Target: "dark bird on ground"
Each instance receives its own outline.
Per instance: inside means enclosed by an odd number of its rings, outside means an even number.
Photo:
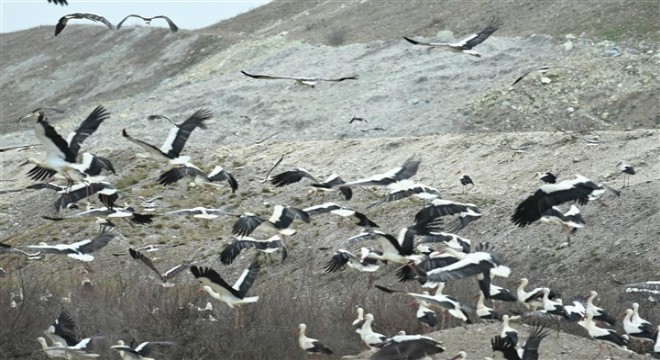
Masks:
[[[441,343],[434,339],[423,335],[397,335],[388,339],[381,348],[370,357],[369,360],[419,360],[435,354],[441,353],[445,350]]]
[[[474,187],[475,185],[473,181],[470,176],[464,174],[463,176],[459,178],[460,183],[463,185],[463,192],[467,191],[466,190],[467,185],[471,185],[470,184]]]
[[[333,354],[333,351],[329,348],[316,339],[307,337],[305,333],[306,329],[306,324],[302,323],[298,325],[298,343],[300,348],[309,354],[326,354],[328,355]]]
[[[124,128],[121,134],[129,141],[143,148],[155,159],[159,159],[167,161],[171,164],[184,164],[190,161],[190,156],[181,156],[180,154],[188,139],[193,130],[197,128],[206,129],[207,127],[205,123],[208,119],[212,118],[212,113],[207,109],[200,109],[183,122],[173,127],[170,131],[162,146],[159,148],[140,140],[132,138]]]
[[[172,32],[177,32],[179,29],[170,19],[169,17],[162,15],[160,15],[152,17],[144,17],[140,15],[135,14],[131,14],[127,16],[116,25],[116,29],[119,30],[124,22],[130,17],[134,17],[142,19],[148,25],[150,24],[153,19],[161,19],[159,18],[165,19],[169,27]]]
[[[533,324],[530,330],[530,334],[522,348],[516,350],[516,345],[505,338],[502,338],[499,334],[491,339],[491,344],[493,351],[497,351],[502,352],[505,359],[508,360],[535,360],[539,359],[538,350],[539,352],[540,343],[549,333],[549,331],[544,331],[544,327],[539,324]]]
[[[415,175],[421,162],[420,160],[414,160],[412,157],[406,160],[402,166],[394,168],[382,174],[375,175],[371,177],[349,182],[345,185],[354,186],[352,185],[367,186],[386,186],[411,177]]]
[[[498,30],[502,23],[498,18],[493,18],[487,27],[479,32],[468,37],[460,41],[451,43],[438,43],[418,41],[404,36],[404,39],[413,44],[427,46],[430,48],[437,47],[442,47],[454,52],[462,52],[479,58],[481,55],[475,51],[471,50],[471,49],[484,41],[497,30]]]
[[[129,248],[129,253],[132,258],[141,262],[155,273],[156,273],[162,283],[162,286],[166,287],[170,287],[174,285],[174,284],[167,282],[170,280],[175,278],[176,276],[187,268],[187,264],[183,263],[175,266],[163,273],[162,273],[156,268],[151,259],[147,257],[139,251]]]
[[[524,227],[541,218],[545,212],[554,206],[569,201],[577,201],[579,205],[584,205],[592,198],[596,198],[605,192],[604,187],[596,184],[584,176],[577,175],[575,179],[565,180],[556,184],[550,184],[544,185],[532,195],[519,204],[511,218],[512,222],[520,227]]]
[[[346,200],[350,200],[352,197],[352,190],[347,186],[342,186],[346,184],[344,180],[336,174],[331,174],[326,180],[322,182],[318,180],[309,172],[301,168],[296,168],[291,170],[280,173],[274,176],[270,180],[271,184],[277,187],[280,187],[296,183],[306,178],[310,178],[313,182],[311,186],[320,191],[332,191],[336,186],[341,192]]]
[[[75,13],[69,14],[64,16],[60,18],[56,26],[55,31],[55,36],[57,36],[65,27],[70,19],[87,19],[96,22],[101,22],[105,25],[111,30],[115,30],[115,27],[105,18],[101,16],[93,14],[87,13]]]
[[[241,70],[241,73],[249,77],[257,79],[287,79],[296,81],[296,83],[300,85],[305,85],[314,88],[318,84],[323,81],[328,82],[340,82],[346,80],[357,80],[359,75],[354,75],[345,77],[335,78],[322,78],[302,77],[280,76],[265,75],[251,74]]]
[[[624,187],[629,186],[630,184],[630,176],[636,174],[636,172],[632,165],[626,163],[622,161],[618,164],[617,169],[620,174],[624,174],[625,178],[624,183]]]

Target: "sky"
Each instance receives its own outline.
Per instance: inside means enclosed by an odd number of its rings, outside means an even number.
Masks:
[[[202,28],[247,11],[269,2],[269,0],[136,0],[68,0],[69,6],[56,5],[45,0],[0,0],[0,33],[4,33],[27,29],[42,25],[55,26],[60,17],[73,13],[90,13],[102,16],[115,25],[127,15],[132,14],[137,14],[147,17],[158,15],[167,15],[179,28],[190,30]],[[144,25],[143,20],[136,18],[130,18],[121,26]],[[157,19],[152,22],[151,26],[168,27],[162,19]],[[94,24],[86,20],[73,20],[69,23],[85,23]]]

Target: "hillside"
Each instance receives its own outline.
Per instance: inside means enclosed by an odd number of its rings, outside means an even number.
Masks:
[[[548,286],[561,292],[564,301],[593,289],[600,293],[597,303],[615,316],[634,301],[640,303],[643,318],[660,325],[657,303],[640,294],[624,294],[623,283],[660,279],[659,247],[660,139],[658,29],[654,22],[658,2],[527,2],[520,4],[450,2],[452,12],[434,2],[275,2],[202,30],[175,33],[146,27],[128,28],[114,33],[100,27],[70,25],[62,36],[50,38],[51,27],[0,35],[1,148],[37,144],[33,120],[17,123],[18,117],[39,106],[55,106],[66,112],[48,114],[49,120],[63,136],[76,127],[96,105],[102,104],[113,114],[84,144],[83,149],[111,159],[118,173],[107,177],[120,191],[120,201],[147,212],[141,199],[157,196],[155,214],[196,206],[221,207],[233,213],[252,212],[269,217],[274,205],[285,204],[302,208],[331,200],[361,211],[392,235],[411,223],[424,201],[407,199],[368,208],[387,193],[383,188],[355,188],[353,200],[345,201],[337,193],[315,196],[305,182],[280,189],[259,181],[278,158],[285,155],[278,172],[301,166],[321,179],[335,172],[349,181],[384,172],[415,156],[422,162],[413,180],[437,188],[445,199],[476,204],[484,215],[459,233],[476,244],[489,241],[504,256],[513,273],[496,284],[514,289],[520,277],[530,278],[530,287]],[[168,245],[158,252],[148,253],[160,270],[185,261],[214,268],[229,282],[236,280],[254,256],[248,248],[230,266],[220,264],[218,254],[231,239],[232,216],[209,220],[158,215],[150,226],[115,221],[121,233],[99,252],[86,275],[95,283],[92,292],[79,287],[83,266],[74,260],[52,254],[35,262],[14,254],[0,254],[0,266],[12,274],[0,280],[0,352],[14,359],[44,359],[34,340],[64,308],[72,314],[82,335],[103,335],[102,357],[117,357],[107,347],[118,339],[127,341],[172,340],[179,346],[157,352],[160,359],[304,359],[291,330],[304,321],[310,334],[334,348],[336,357],[358,354],[361,348],[350,328],[357,304],[374,313],[380,333],[420,332],[408,299],[369,288],[367,277],[349,269],[331,275],[322,270],[335,248],[362,229],[331,214],[314,217],[310,224],[294,221],[298,233],[289,239],[289,257],[282,263],[278,255],[262,260],[262,268],[250,295],[259,295],[259,303],[244,305],[246,327],[235,331],[232,310],[202,293],[189,271],[182,273],[173,288],[158,287],[150,271],[124,254],[129,246]],[[42,146],[0,152],[0,242],[16,246],[78,241],[96,234],[94,218],[46,221],[57,195],[48,190],[21,190],[28,185],[26,158],[44,159]],[[560,227],[538,224],[519,229],[508,220],[517,204],[541,186],[534,174],[549,170],[566,180],[579,174],[621,190],[621,197],[609,193],[581,208],[588,225],[576,233],[570,248],[559,247],[565,239]],[[122,128],[137,138],[160,146],[171,126],[165,120],[147,121],[149,114],[165,114],[179,123],[199,108],[209,108],[214,114],[207,130],[194,130],[184,151],[204,171],[220,164],[240,182],[236,194],[225,187],[211,190],[192,187],[183,181],[164,188],[154,182],[167,166],[144,157],[140,148],[120,138]],[[465,349],[470,360],[493,355],[488,344],[500,325],[479,323],[463,327],[456,324],[432,334],[448,347],[441,360]],[[478,48],[482,58],[413,46],[400,39],[404,35],[436,40],[461,37],[482,27],[495,14],[506,24]],[[577,325],[564,323],[541,344],[542,359],[593,358],[599,347]],[[284,80],[257,80],[240,75],[240,70],[263,74],[335,77],[358,74],[359,80],[320,84],[312,89]],[[478,289],[473,278],[449,283],[445,292],[471,303]],[[375,283],[418,292],[418,285],[397,283],[395,263],[376,272]],[[615,167],[622,159],[634,165],[638,173],[626,188]],[[545,79],[534,73],[512,87],[513,81],[528,69],[551,64]],[[464,192],[457,179],[461,170],[473,178],[476,186]],[[187,304],[203,307],[210,299],[216,323]],[[24,299],[17,308],[10,308],[11,296],[21,292]],[[497,304],[498,311],[517,310],[514,304]],[[348,123],[352,117],[363,117],[367,122]],[[527,332],[521,324],[514,324],[525,338]],[[630,356],[616,350],[617,358]]]

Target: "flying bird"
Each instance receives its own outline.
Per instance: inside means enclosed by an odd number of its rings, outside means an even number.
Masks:
[[[67,255],[69,257],[85,262],[90,262],[94,260],[93,252],[104,247],[115,237],[114,233],[101,231],[95,238],[87,239],[70,244],[61,244],[49,245],[45,244],[35,245],[28,245],[27,248],[33,249],[47,253]]]
[[[371,356],[368,360],[412,360],[427,359],[432,355],[444,352],[444,348],[439,341],[427,336],[419,335],[395,335],[387,340],[380,349]]]
[[[567,245],[571,247],[571,235],[575,234],[578,228],[585,227],[586,223],[579,210],[575,205],[571,205],[570,209],[566,212],[564,214],[558,207],[554,206],[544,212],[540,220],[540,222],[544,223],[561,225],[567,237]]]
[[[129,248],[129,253],[132,258],[140,261],[146,266],[150,269],[157,274],[162,283],[162,286],[166,287],[170,287],[174,285],[174,284],[167,282],[170,280],[175,278],[176,276],[187,268],[187,264],[183,263],[175,266],[163,273],[160,272],[154,265],[151,259],[147,257],[139,251]]]
[[[58,343],[68,346],[74,346],[79,343],[79,339],[76,334],[75,327],[76,327],[75,322],[67,311],[63,310],[55,321],[44,331],[44,335],[50,339],[53,344]]]
[[[450,224],[446,226],[445,230],[450,233],[456,233],[467,226],[468,224],[481,218],[482,215],[479,208],[475,204],[469,203],[460,203],[444,199],[433,199],[430,205],[417,212],[415,216],[415,222],[426,221],[431,221],[446,216],[451,216],[456,215],[455,220]]]
[[[543,75],[548,72],[548,70],[552,67],[548,66],[541,66],[543,67],[533,68],[528,70],[516,79],[511,86],[514,86],[524,78],[528,75],[534,72],[538,72],[542,75]]]
[[[260,75],[256,74],[251,74],[241,70],[241,73],[249,77],[257,79],[287,79],[296,81],[296,83],[300,85],[305,85],[314,88],[318,84],[323,81],[330,82],[340,82],[346,80],[357,80],[359,75],[346,76],[348,77],[332,78],[327,79],[325,78],[299,77],[283,76]]]
[[[243,213],[234,224],[232,228],[232,234],[240,236],[249,236],[253,231],[259,227],[263,227],[275,231],[280,234],[285,236],[294,235],[296,230],[288,228],[296,218],[300,219],[304,222],[309,223],[309,215],[300,209],[288,206],[276,205],[273,209],[273,213],[269,219],[264,219],[252,213]]]
[[[144,17],[140,15],[135,14],[131,14],[127,16],[116,25],[116,29],[119,30],[124,22],[130,17],[134,17],[142,19],[148,25],[150,24],[153,19],[157,19],[161,18],[165,20],[168,24],[169,27],[172,32],[177,32],[179,29],[170,19],[169,17],[162,15],[160,15],[152,17]]]
[[[110,348],[118,352],[122,360],[137,360],[141,359],[146,360],[152,359],[147,357],[153,350],[157,346],[174,346],[176,343],[165,341],[149,342],[145,342],[141,343],[136,347],[134,349],[126,345],[122,340],[118,340],[116,345],[111,346]]]
[[[350,186],[356,185],[363,186],[387,186],[396,182],[407,179],[415,175],[421,162],[420,160],[415,160],[412,158],[408,158],[402,166],[394,168],[382,174],[375,175],[371,177],[349,182],[345,185]]]
[[[189,163],[190,156],[181,156],[180,154],[190,135],[197,127],[204,129],[208,128],[204,122],[212,117],[212,113],[207,109],[200,109],[183,122],[173,127],[170,131],[162,146],[158,148],[141,140],[136,139],[131,137],[124,128],[121,134],[129,141],[143,148],[155,159],[165,160],[174,165]]]
[[[605,192],[604,187],[596,184],[584,176],[576,175],[576,179],[566,180],[556,184],[548,184],[544,185],[532,195],[519,204],[511,218],[512,222],[520,227],[524,227],[541,218],[545,212],[554,206],[569,201],[577,201],[579,205],[584,205],[592,198],[596,198]]]
[[[176,210],[164,213],[163,216],[176,215],[192,215],[196,218],[207,219],[214,219],[219,217],[223,215],[228,215],[227,211],[224,209],[211,208],[199,207],[188,209],[184,209]]]
[[[522,348],[516,350],[516,344],[509,341],[499,335],[496,336],[491,339],[491,344],[493,351],[498,351],[502,352],[505,359],[508,360],[539,360],[539,354],[538,354],[540,343],[549,333],[549,331],[544,331],[544,327],[539,324],[533,324],[530,330],[530,334]]]
[[[226,265],[230,265],[243,249],[252,248],[264,253],[269,254],[281,249],[282,253],[282,261],[286,260],[288,253],[287,248],[279,235],[275,235],[270,238],[265,240],[259,240],[245,236],[236,238],[220,252],[220,256],[221,262]]]
[[[67,0],[48,0],[49,3],[53,3],[57,5],[68,5],[68,4]]]
[[[233,194],[238,188],[238,183],[232,174],[227,171],[220,166],[215,166],[213,170],[210,173],[206,174],[198,167],[191,163],[183,163],[185,164],[178,165],[163,173],[159,176],[158,183],[165,186],[169,185],[177,181],[186,176],[193,177],[194,179],[191,185],[207,187],[220,187],[222,182],[226,181]]]
[[[498,18],[493,18],[487,27],[479,32],[468,37],[460,41],[451,43],[437,43],[418,41],[404,36],[404,39],[413,44],[427,46],[430,48],[437,47],[442,47],[454,52],[462,52],[479,58],[481,55],[475,51],[471,50],[471,49],[484,41],[497,30],[498,30],[502,23]]]
[[[200,291],[206,291],[210,296],[227,304],[230,308],[234,308],[236,312],[235,327],[238,327],[241,322],[241,314],[240,305],[247,303],[253,303],[258,301],[259,296],[246,297],[246,294],[253,285],[260,270],[259,255],[254,257],[249,267],[245,269],[233,286],[229,285],[214,269],[207,267],[199,267],[194,265],[190,267],[192,274],[198,281],[202,287]]]
[[[280,187],[296,183],[306,178],[308,178],[313,181],[311,186],[320,191],[331,191],[336,187],[341,191],[347,201],[352,198],[352,190],[347,186],[342,186],[346,184],[344,180],[336,174],[331,174],[326,180],[322,182],[318,180],[309,172],[301,168],[296,168],[291,170],[283,172],[274,176],[270,180],[271,184],[277,187]]]
[[[355,225],[369,228],[378,227],[378,225],[369,219],[363,214],[354,210],[347,208],[335,203],[324,203],[324,204],[308,207],[301,210],[306,213],[310,216],[314,216],[319,214],[330,213],[341,216],[345,218],[349,218]]]
[[[101,22],[105,25],[111,30],[115,30],[115,27],[104,17],[98,15],[87,13],[75,13],[69,14],[64,16],[60,18],[56,26],[55,31],[55,36],[62,32],[65,27],[70,19],[87,19],[96,22]]]

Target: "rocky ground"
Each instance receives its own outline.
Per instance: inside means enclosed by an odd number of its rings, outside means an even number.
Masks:
[[[623,283],[660,279],[658,234],[660,191],[657,28],[644,23],[650,1],[618,8],[615,22],[610,21],[617,3],[609,2],[587,8],[578,2],[544,4],[558,11],[544,18],[537,2],[521,6],[530,13],[527,21],[503,3],[460,21],[438,12],[442,21],[417,19],[425,10],[390,8],[389,18],[373,10],[372,4],[321,2],[301,10],[300,3],[277,2],[198,32],[170,33],[162,29],[134,28],[112,33],[94,26],[67,26],[67,37],[49,38],[51,27],[0,35],[2,148],[38,143],[30,122],[17,123],[18,117],[38,106],[57,106],[67,112],[48,116],[63,135],[75,128],[96,105],[103,104],[113,114],[85,144],[84,148],[111,159],[119,173],[108,178],[122,191],[121,201],[140,207],[140,197],[161,196],[155,214],[196,205],[268,214],[276,203],[304,207],[331,200],[362,211],[391,234],[410,223],[423,202],[404,200],[364,210],[385,195],[382,189],[356,189],[354,200],[344,201],[336,195],[310,196],[305,183],[279,189],[258,181],[281,155],[286,155],[278,171],[300,166],[321,178],[335,172],[350,180],[381,173],[414,156],[423,161],[414,180],[440,189],[443,198],[476,204],[485,215],[460,233],[474,242],[492,242],[505,256],[514,273],[499,285],[513,288],[520,277],[528,277],[532,286],[546,285],[561,291],[565,298],[593,289],[600,293],[599,303],[615,315],[635,300],[642,305],[642,317],[660,324],[657,305],[645,297],[623,294]],[[262,297],[258,306],[244,308],[256,324],[233,345],[269,338],[280,353],[268,348],[239,353],[229,346],[220,350],[225,357],[255,359],[302,357],[288,329],[304,321],[340,355],[357,354],[360,348],[347,327],[354,316],[352,306],[358,304],[375,313],[384,333],[419,330],[403,309],[404,300],[364,287],[367,279],[353,272],[326,274],[322,268],[340,242],[360,231],[353,225],[328,216],[315,219],[310,226],[298,224],[287,262],[265,266],[252,292]],[[234,280],[253,256],[248,251],[229,267],[219,264],[217,253],[231,240],[232,217],[211,221],[158,217],[152,226],[119,225],[123,235],[98,254],[92,279],[111,290],[127,277],[145,292],[152,291],[143,268],[112,254],[125,252],[127,247],[154,244],[176,245],[156,255],[156,264],[162,268],[184,259],[212,267]],[[45,190],[12,192],[30,184],[21,165],[28,157],[43,159],[42,147],[1,151],[0,233],[2,242],[17,245],[79,240],[96,232],[91,220],[50,222],[38,216],[49,213],[56,196]],[[158,145],[165,137],[170,124],[145,120],[148,114],[161,113],[180,121],[204,106],[215,114],[208,131],[195,130],[186,149],[196,164],[208,170],[221,164],[239,180],[239,191],[189,189],[184,182],[165,188],[154,183],[164,166],[141,156],[139,149],[118,136],[124,127],[134,136]],[[581,209],[588,225],[575,235],[572,248],[559,248],[564,239],[560,229],[538,224],[519,229],[508,221],[516,205],[539,187],[536,171],[554,171],[562,180],[580,174],[623,190],[620,197],[609,194]],[[21,352],[12,347],[12,358],[24,357],[24,349],[36,349],[32,341],[62,306],[75,313],[81,329],[142,341],[146,335],[138,326],[128,331],[130,309],[104,314],[74,291],[74,305],[57,302],[34,311],[44,317],[24,325],[25,337],[0,331],[1,343],[20,342]],[[430,38],[459,37],[474,30],[495,12],[507,25],[477,48],[482,58],[414,47],[400,39],[401,34]],[[51,256],[37,262],[2,256],[0,266],[33,279],[52,279],[76,286],[81,268],[77,263]],[[499,326],[479,324],[434,333],[446,345],[448,356],[465,349],[471,359],[492,355],[487,344]],[[583,338],[584,330],[564,325],[558,338],[555,332],[541,344],[542,359],[577,359],[594,357],[598,345]],[[314,90],[283,80],[254,80],[239,74],[240,70],[269,74],[334,76],[358,74],[360,80],[320,84]],[[202,327],[211,336],[230,338],[231,312],[218,306],[213,315],[223,320],[222,325],[150,329],[149,337],[191,334]],[[172,302],[181,307],[190,300],[203,306],[207,297],[194,297],[195,281],[186,272],[179,281],[176,299],[168,296],[143,302],[164,309]],[[170,358],[211,358],[196,351],[201,347],[217,349],[202,340],[188,337]],[[449,284],[448,292],[467,300],[476,293],[473,280]],[[615,167],[622,159],[634,165],[638,172],[626,189]],[[556,14],[592,15],[579,25],[554,26]],[[414,285],[397,285],[390,267],[375,277],[378,283],[417,291]],[[544,78],[534,73],[512,87],[513,81],[527,69],[546,64],[553,65]],[[2,279],[1,307],[20,286],[15,280]],[[477,184],[463,195],[457,173],[464,170]],[[359,14],[384,18],[388,23],[363,21],[360,26],[350,18]],[[92,315],[106,315],[103,327],[92,321]],[[315,18],[321,14],[332,21],[334,28]],[[49,289],[66,296],[67,287]],[[368,121],[348,124],[355,115]],[[617,37],[603,36],[608,31],[619,31]]]

